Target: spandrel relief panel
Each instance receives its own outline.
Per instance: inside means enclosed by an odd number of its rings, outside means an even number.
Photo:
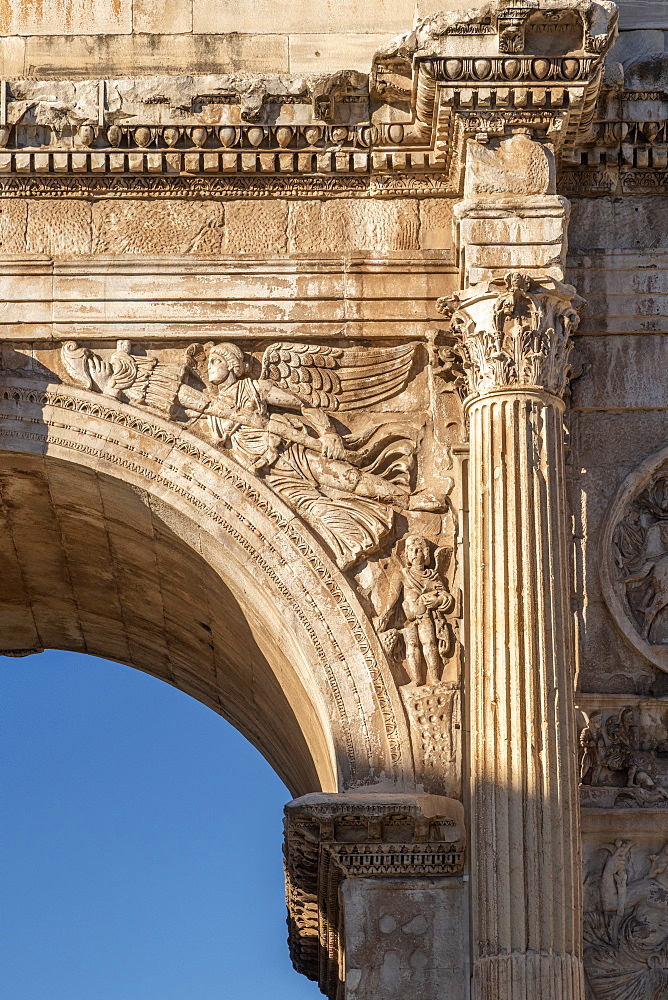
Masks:
[[[4,378],[24,391],[31,385],[72,387],[103,408],[119,406],[166,420],[176,435],[186,431],[262,485],[304,526],[352,585],[397,686],[410,727],[413,756],[426,790],[461,796],[462,565],[457,539],[460,533],[458,467],[451,450],[462,438],[461,406],[455,394],[444,392],[432,369],[430,345],[417,341],[364,344],[343,339],[259,342],[248,338],[240,341],[217,339],[183,345],[65,341],[51,347],[36,345],[3,352]]]

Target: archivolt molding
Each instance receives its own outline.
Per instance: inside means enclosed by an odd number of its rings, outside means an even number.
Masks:
[[[322,690],[327,703],[335,705],[334,741],[339,752],[340,779],[343,787],[372,783],[413,784],[407,727],[386,657],[350,585],[315,540],[306,536],[292,512],[261,483],[222,453],[160,417],[77,388],[4,378],[0,392],[3,408],[0,430],[0,444],[5,450],[34,452],[84,464],[136,483],[167,498],[206,531],[231,543],[232,555],[241,567],[251,559],[270,593],[296,623],[315,672],[306,681]]]
[[[668,449],[663,449],[644,462],[626,478],[609,509],[602,528],[599,549],[599,570],[603,595],[612,617],[628,643],[647,660],[668,673],[668,516]]]

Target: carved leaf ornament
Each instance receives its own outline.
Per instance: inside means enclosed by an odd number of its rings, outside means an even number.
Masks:
[[[564,394],[570,370],[569,358],[572,347],[571,335],[579,323],[578,310],[585,304],[572,287],[549,277],[534,278],[519,272],[509,272],[504,278],[480,283],[451,298],[438,300],[437,309],[450,320],[450,333],[447,345],[450,349],[450,367],[456,386],[465,398],[481,395],[491,390],[509,387],[538,387],[560,397]]]
[[[599,568],[602,592],[610,613],[627,642],[641,655],[657,667],[668,672],[668,449],[664,449],[643,463],[626,478],[609,509],[602,530],[599,552]]]

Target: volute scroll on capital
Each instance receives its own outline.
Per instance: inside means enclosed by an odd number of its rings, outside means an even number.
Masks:
[[[579,323],[579,311],[585,303],[573,287],[550,277],[536,277],[512,270],[502,278],[496,278],[468,288],[447,299],[438,299],[437,310],[450,320],[450,328],[436,349],[445,373],[466,401],[503,389],[539,389],[561,398],[565,393],[570,371],[569,359],[573,344],[572,336]]]

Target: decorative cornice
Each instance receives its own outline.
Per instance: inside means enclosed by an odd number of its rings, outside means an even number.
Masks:
[[[364,794],[311,794],[286,805],[284,850],[290,951],[295,968],[318,984],[323,993],[334,1000],[340,979],[340,955],[339,938],[341,929],[339,888],[343,879],[357,877],[390,878],[417,878],[459,874],[463,868],[465,839],[464,812],[461,801],[434,795],[388,794],[369,792]]]
[[[550,0],[540,8],[531,0],[487,5],[473,13],[440,14],[424,20],[415,31],[392,42],[376,55],[370,76],[349,71],[312,77],[180,77],[163,75],[144,79],[0,82],[0,185],[3,193],[15,193],[4,178],[55,178],[47,183],[63,187],[61,177],[73,178],[93,198],[101,177],[109,188],[122,193],[124,179],[142,177],[153,194],[161,185],[172,192],[191,185],[191,178],[206,178],[207,186],[226,197],[240,179],[271,190],[274,178],[288,179],[296,196],[331,192],[326,182],[336,175],[348,191],[355,188],[373,194],[459,194],[465,139],[472,134],[502,135],[520,126],[551,137],[558,152],[573,150],[590,127],[601,82],[604,53],[615,35],[614,5],[605,0]],[[303,194],[295,182],[309,182]]]
[[[441,356],[462,396],[467,399],[505,388],[541,389],[560,397],[564,394],[570,369],[569,358],[572,347],[571,335],[579,323],[578,310],[585,304],[573,287],[549,277],[536,278],[513,270],[503,278],[481,283],[438,303],[437,309],[450,320],[449,339]]]

